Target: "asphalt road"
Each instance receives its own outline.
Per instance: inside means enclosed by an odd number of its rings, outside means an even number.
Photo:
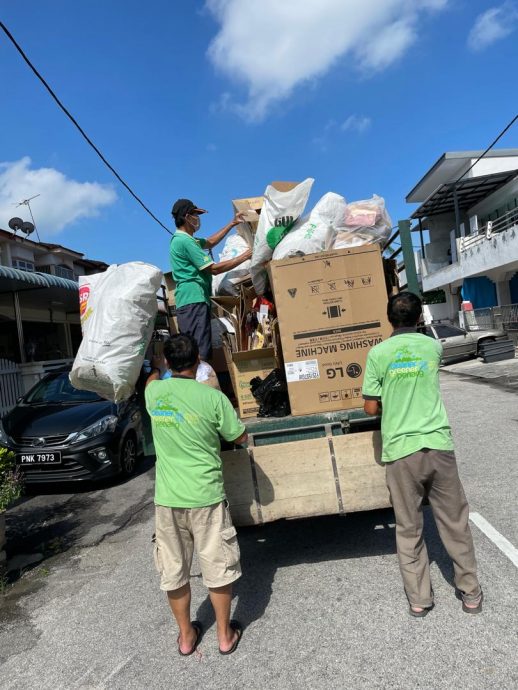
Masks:
[[[401,585],[394,543],[393,517],[390,510],[346,516],[287,521],[239,531],[244,576],[236,585],[235,614],[247,627],[238,651],[228,658],[218,655],[213,620],[196,562],[193,566],[193,611],[208,628],[197,656],[181,659],[175,649],[176,633],[163,595],[159,590],[151,556],[153,469],[145,471],[128,483],[80,493],[30,497],[9,513],[10,552],[20,567],[0,609],[0,684],[2,688],[234,688],[269,689],[349,687],[354,688],[415,688],[509,689],[518,687],[518,567],[473,524],[480,574],[486,597],[482,616],[464,615],[453,593],[451,565],[439,541],[432,517],[427,512],[426,529],[437,608],[426,619],[410,619]],[[455,436],[460,470],[472,510],[480,514],[513,545],[518,548],[518,513],[516,497],[518,482],[518,409],[516,392],[446,373],[442,375],[443,390]]]

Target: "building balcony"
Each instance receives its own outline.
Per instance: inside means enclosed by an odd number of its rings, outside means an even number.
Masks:
[[[439,267],[424,260],[422,264],[423,280],[423,289],[427,291],[444,287],[449,284],[460,285],[465,278],[470,277],[484,275],[495,281],[502,280],[505,275],[518,271],[518,209],[514,209],[496,221],[490,222],[477,234],[456,239],[457,248],[456,261],[450,262],[449,258],[445,256],[444,265]]]

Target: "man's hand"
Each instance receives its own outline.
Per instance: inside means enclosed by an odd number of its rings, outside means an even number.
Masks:
[[[245,222],[245,214],[242,212],[236,214],[233,221],[232,220],[233,225],[237,225],[243,222]]]

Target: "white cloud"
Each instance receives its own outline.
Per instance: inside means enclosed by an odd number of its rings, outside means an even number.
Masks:
[[[219,71],[247,89],[247,100],[243,103],[238,103],[226,93],[223,105],[250,120],[262,120],[274,104],[288,98],[297,86],[323,75],[340,60],[344,70],[357,70],[370,73],[385,69],[401,57],[418,36],[419,24],[425,14],[444,10],[449,0],[303,0],[260,0],[206,0],[206,6],[221,27],[209,47],[208,56]]]
[[[61,172],[53,168],[31,168],[31,158],[26,157],[14,162],[0,162],[0,227],[6,228],[10,217],[19,216],[26,220],[30,220],[28,210],[22,206],[16,209],[15,204],[37,194],[41,195],[30,204],[42,239],[46,239],[51,235],[57,234],[78,219],[97,216],[103,207],[113,204],[117,198],[115,191],[109,186],[93,182],[81,182],[68,178]]]
[[[341,127],[342,131],[354,131],[360,133],[362,133],[369,129],[372,123],[371,117],[362,116],[358,115],[351,115],[342,123]]]
[[[516,2],[508,1],[499,6],[492,7],[478,16],[468,36],[468,45],[471,50],[476,51],[481,51],[496,42],[508,36],[518,28],[518,6]]]

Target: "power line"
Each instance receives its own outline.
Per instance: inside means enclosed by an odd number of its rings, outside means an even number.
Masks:
[[[171,230],[161,222],[130,187],[109,162],[98,148],[84,131],[77,121],[63,104],[43,77],[33,65],[13,36],[4,24],[0,21],[0,27],[4,32],[31,70],[43,85],[60,108],[75,126],[83,137],[110,170],[131,195],[154,220],[165,230],[172,235]]]
[[[463,177],[474,168],[474,167],[493,147],[511,127],[518,119],[518,113],[500,133],[490,145],[464,173],[457,179],[454,185],[458,184]]]

